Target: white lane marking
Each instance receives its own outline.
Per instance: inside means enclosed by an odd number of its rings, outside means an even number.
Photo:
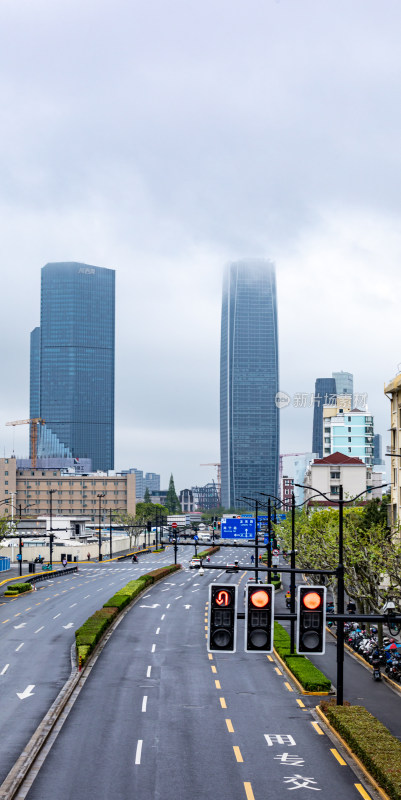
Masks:
[[[191,608],[191,605],[184,605],[184,608],[187,609]]]
[[[16,693],[17,695],[21,700],[34,695],[34,694],[31,690],[36,687],[34,686],[36,685],[30,685],[26,687],[26,689],[21,693]]]
[[[144,595],[143,599],[147,599],[147,598],[151,597],[151,594],[149,594],[145,596]]]
[[[76,603],[73,604],[68,607],[71,608],[72,608],[76,606],[78,604]]]
[[[4,675],[8,668],[9,668],[9,664],[6,664],[0,674],[0,675]]]
[[[151,653],[155,652],[156,646],[156,644],[152,644],[151,652],[153,652]]]
[[[138,740],[135,758],[135,764],[140,764],[141,762],[141,755],[143,740]]]
[[[90,597],[92,595],[89,594],[82,599],[86,599]]]
[[[161,620],[164,620],[165,616],[165,615],[164,613],[161,617]]]
[[[160,604],[155,603],[157,604],[147,605],[141,605],[140,608],[150,608],[152,609],[158,607]]]
[[[158,635],[160,631],[160,627],[159,626],[156,630],[156,635]]]
[[[149,678],[151,674],[151,671],[152,667],[150,666],[148,666],[146,676],[147,677]]]
[[[74,623],[71,622],[69,623],[68,624],[63,626],[64,629],[68,629],[72,627],[73,627]]]
[[[194,593],[200,590],[198,589],[196,589],[191,591],[193,592],[191,593]]]
[[[59,617],[60,615],[61,617],[61,611],[60,613],[54,616],[53,619],[55,619]]]
[[[165,592],[170,590],[170,587],[169,587],[166,589],[161,590],[161,592]]]
[[[178,596],[174,599],[180,599],[184,596],[180,595],[182,596]]]
[[[35,634],[39,632],[44,629],[44,626],[42,626],[39,628],[34,632]]]
[[[178,585],[181,586],[185,585],[185,582],[181,583]]]
[[[18,629],[22,628],[27,624],[24,622],[18,625],[14,625],[14,629]]]
[[[15,652],[17,652],[23,647],[24,643],[22,643],[16,648]]]
[[[148,697],[146,696],[143,697],[142,706],[142,712],[146,712],[147,701]]]
[[[170,608],[170,604],[167,604],[166,607],[166,609]]]

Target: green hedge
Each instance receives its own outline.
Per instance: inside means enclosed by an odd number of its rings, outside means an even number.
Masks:
[[[32,589],[32,585],[29,583],[15,583],[7,586],[7,593],[11,592],[12,593],[23,593]]]
[[[274,622],[274,647],[288,668],[301,684],[306,691],[315,692],[329,691],[331,687],[331,681],[303,655],[291,654],[290,637],[289,633],[279,623]]]
[[[199,553],[198,553],[197,557],[200,558],[205,558],[219,551],[221,547],[217,546],[215,546],[206,550]]]
[[[384,789],[392,800],[401,800],[401,742],[378,720],[369,713],[363,706],[337,706],[326,701],[319,704],[331,724],[351,748],[352,752],[357,756],[380,786]]]
[[[102,608],[94,613],[75,633],[77,654],[80,665],[83,665],[97,643],[108,627],[122,609],[126,606],[149,585],[177,570],[180,569],[180,565],[171,565],[154,570],[140,577],[139,579],[131,581],[123,587],[104,604]]]

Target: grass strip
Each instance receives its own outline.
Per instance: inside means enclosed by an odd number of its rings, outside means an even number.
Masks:
[[[313,692],[318,692],[329,691],[331,687],[331,681],[303,655],[291,654],[291,643],[290,636],[280,623],[274,622],[274,648],[282,659],[290,671],[306,691]]]
[[[335,700],[321,702],[320,707],[332,726],[341,736],[378,784],[389,796],[393,800],[401,800],[401,742],[391,734],[389,730],[363,707],[347,705],[339,706],[335,705]]]
[[[102,609],[97,611],[79,628],[75,632],[78,663],[82,666],[96,645],[111,623],[126,606],[149,585],[150,585],[180,568],[180,565],[170,565],[155,570],[140,577],[139,579],[131,581],[119,590],[103,605]]]

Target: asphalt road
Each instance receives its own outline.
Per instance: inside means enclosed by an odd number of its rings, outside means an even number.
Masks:
[[[29,800],[71,799],[105,800],[126,798],[172,800],[192,798],[207,800],[214,795],[222,800],[264,800],[268,797],[281,798],[294,789],[306,798],[315,797],[315,791],[323,792],[326,800],[369,798],[372,794],[360,792],[360,781],[342,758],[309,709],[317,700],[300,698],[271,656],[243,653],[243,621],[239,621],[238,650],[233,654],[208,654],[206,647],[206,628],[209,582],[239,583],[241,597],[247,573],[229,574],[208,570],[202,578],[197,571],[183,570],[158,583],[139,599],[117,627],[89,675],[28,794]],[[230,561],[230,551],[224,550],[213,558],[213,563]]]
[[[3,780],[63,686],[71,671],[71,648],[75,640],[74,631],[119,588],[136,577],[171,561],[171,550],[161,554],[143,554],[136,565],[128,561],[80,565],[78,572],[37,584],[37,591],[10,600],[4,599],[0,606],[0,678],[1,700],[0,727],[0,783]]]

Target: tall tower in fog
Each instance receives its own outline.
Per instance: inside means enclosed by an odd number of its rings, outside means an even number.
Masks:
[[[243,507],[242,496],[254,497],[260,491],[278,496],[279,442],[279,411],[275,402],[279,378],[277,309],[275,267],[272,262],[261,259],[245,259],[226,267],[223,284],[221,329],[220,378],[220,435],[221,457],[221,489],[222,505],[227,508]]]
[[[62,457],[91,458],[93,470],[114,469],[114,380],[115,358],[115,274],[114,270],[73,262],[47,264],[41,271],[41,325],[31,333],[30,417],[40,417],[46,421],[39,433],[38,457]]]

